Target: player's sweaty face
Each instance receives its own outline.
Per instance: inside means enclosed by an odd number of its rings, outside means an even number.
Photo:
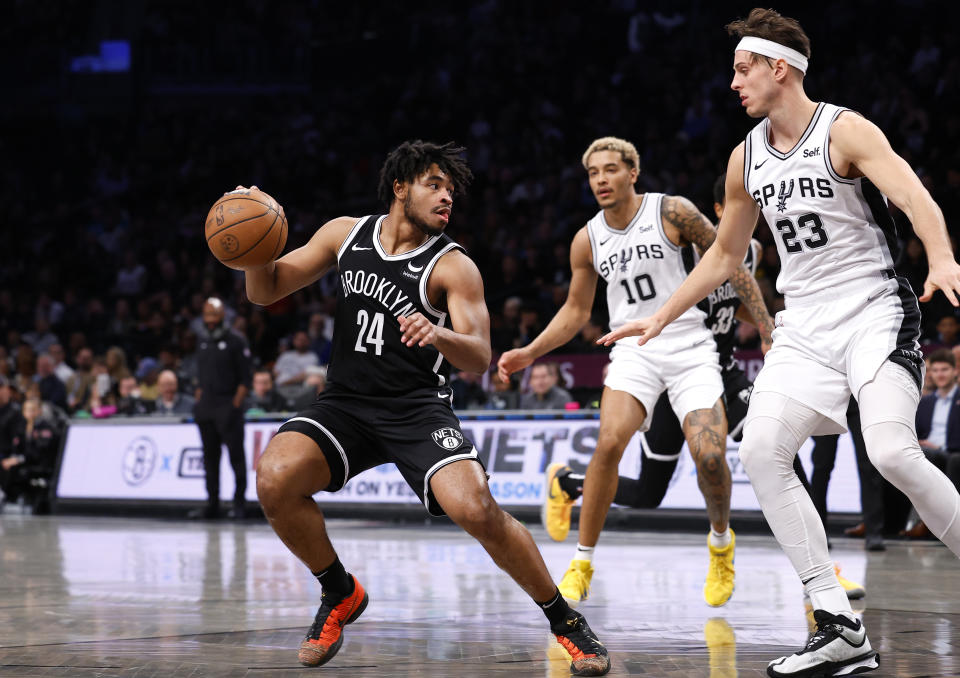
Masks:
[[[592,153],[588,158],[587,167],[588,178],[591,189],[600,207],[605,208],[613,207],[622,200],[628,199],[633,192],[633,186],[638,174],[637,170],[629,168],[618,151],[603,150]]]

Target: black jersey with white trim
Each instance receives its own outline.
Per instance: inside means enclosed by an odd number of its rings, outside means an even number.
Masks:
[[[451,250],[463,249],[444,234],[430,237],[414,250],[390,256],[383,250],[379,236],[385,214],[360,218],[338,250],[339,285],[328,380],[335,387],[364,395],[399,396],[426,389],[438,390],[438,397],[449,397],[449,363],[434,345],[408,347],[402,343],[398,318],[419,312],[440,327],[448,326],[449,321],[445,305],[435,308],[427,298],[427,283],[429,276],[440,257]]]

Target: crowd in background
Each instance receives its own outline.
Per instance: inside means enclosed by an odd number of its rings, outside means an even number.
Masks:
[[[608,0],[594,4],[494,1],[448,6],[380,5],[375,13],[353,6],[241,0],[228,16],[194,3],[142,0],[117,7],[109,2],[18,3],[14,19],[1,29],[9,50],[30,60],[31,70],[10,76],[24,94],[0,108],[5,134],[0,137],[0,201],[5,207],[4,249],[0,257],[0,374],[11,401],[54,424],[65,416],[187,414],[195,386],[197,341],[204,331],[200,313],[206,297],[222,297],[229,326],[247,339],[256,372],[247,410],[291,410],[322,387],[329,354],[337,274],[263,309],[246,300],[242,275],[216,263],[200,237],[205,213],[216,197],[238,184],[257,184],[283,204],[291,224],[287,250],[300,246],[330,217],[384,212],[374,199],[378,170],[388,150],[409,137],[463,142],[476,180],[465,195],[458,196],[448,233],[476,260],[484,279],[495,354],[529,342],[547,323],[567,295],[570,239],[596,210],[579,157],[592,138],[611,134],[633,140],[642,155],[638,190],[686,195],[711,215],[711,187],[732,150],[752,126],[729,87],[733,44],[721,27],[734,17],[714,5]],[[812,98],[854,107],[879,125],[941,205],[953,237],[960,222],[960,40],[949,22],[931,20],[937,8],[903,0],[878,13],[863,1],[830,5],[827,13],[806,2],[777,8],[802,20],[814,47],[805,87]],[[516,384],[462,375],[455,405],[504,409],[573,399],[551,370],[520,395]],[[131,72],[111,74],[70,73],[66,63],[108,38],[131,41]],[[941,296],[923,306],[925,343],[951,347],[960,342],[960,324],[953,308]],[[924,251],[903,214],[893,207],[904,250],[898,268],[919,291],[928,268]],[[756,233],[765,250],[757,274],[771,312],[783,307],[774,285],[780,267],[771,233],[763,224]],[[563,352],[592,352],[606,322],[601,286],[591,321]],[[757,348],[756,332],[742,326],[741,348]],[[219,33],[210,27],[226,20],[232,27]],[[222,41],[217,34],[248,37]]]

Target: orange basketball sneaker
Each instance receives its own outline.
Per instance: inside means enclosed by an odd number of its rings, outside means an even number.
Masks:
[[[570,668],[571,672],[574,676],[602,676],[610,671],[610,662],[607,650],[589,626],[581,613],[572,610],[563,621],[550,629],[560,644],[567,652],[572,660]]]
[[[357,619],[366,608],[369,598],[359,581],[351,574],[354,584],[354,591],[349,595],[339,600],[332,600],[326,592],[322,597],[322,603],[308,632],[299,649],[298,658],[302,665],[312,667],[321,665],[332,659],[338,652],[343,642],[343,627]]]

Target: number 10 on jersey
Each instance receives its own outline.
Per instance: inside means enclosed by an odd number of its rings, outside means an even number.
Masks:
[[[382,337],[384,321],[384,314],[380,312],[373,314],[372,321],[366,309],[359,309],[357,316],[357,324],[360,328],[355,346],[356,352],[368,353],[368,346],[372,346],[377,356],[381,355],[384,342]]]
[[[652,299],[656,296],[656,291],[651,278],[649,274],[643,274],[636,276],[633,280],[633,286],[640,301],[646,301]],[[637,303],[637,298],[635,298],[629,281],[620,279],[620,283],[626,291],[628,304],[633,304]]]

